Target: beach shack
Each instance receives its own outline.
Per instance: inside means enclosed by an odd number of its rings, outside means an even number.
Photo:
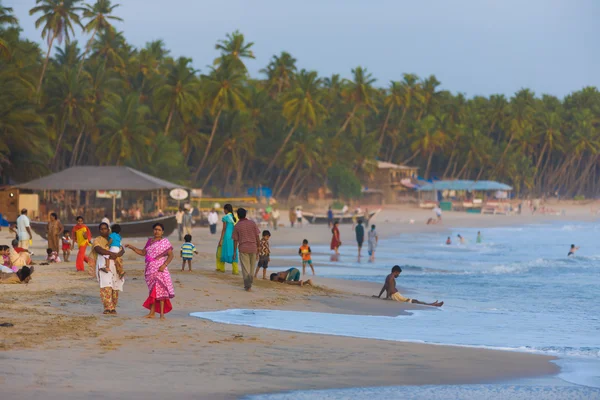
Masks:
[[[372,204],[391,204],[399,202],[404,197],[411,196],[414,192],[412,181],[417,178],[418,168],[409,166],[395,164],[383,161],[375,161],[375,167],[372,171],[364,176],[362,180],[363,188],[363,201]]]
[[[443,180],[431,182],[418,188],[419,198],[419,206],[422,208],[432,208],[439,203],[441,209],[447,211],[463,211],[477,213],[507,214],[511,212],[511,207],[508,201],[508,192],[512,191],[512,187],[499,182],[486,180],[482,181],[462,180]]]
[[[147,212],[155,208],[159,209],[166,206],[168,191],[183,187],[178,184],[166,181],[125,166],[75,166],[47,176],[14,186],[15,190],[39,192],[40,198],[40,221],[46,221],[50,212],[57,212],[60,218],[67,221],[72,220],[77,215],[82,215],[91,223],[99,222],[104,215],[112,215],[112,220],[125,219],[121,212],[116,212],[128,206],[134,206],[147,216]]]

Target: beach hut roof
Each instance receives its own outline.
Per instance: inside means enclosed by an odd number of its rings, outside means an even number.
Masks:
[[[461,180],[442,180],[427,184],[418,189],[420,191],[450,190],[479,191],[495,191],[499,190],[504,191],[508,191],[513,190],[511,186],[501,183],[493,181],[483,181]]]
[[[418,168],[419,167],[414,167],[402,165],[400,165],[388,162],[382,161],[377,161],[377,168],[382,169],[394,169],[413,170],[417,170]]]
[[[22,184],[15,186],[22,189],[39,190],[52,190],[93,191],[100,190],[147,191],[162,189],[170,189],[181,188],[181,185],[157,178],[129,167],[119,166],[77,166]]]

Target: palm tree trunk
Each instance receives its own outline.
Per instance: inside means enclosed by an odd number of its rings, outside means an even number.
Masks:
[[[419,149],[414,153],[407,159],[402,162],[401,165],[405,165],[409,162],[413,160],[414,158],[420,154],[421,150]]]
[[[52,47],[54,39],[55,40],[57,33],[54,33],[49,43],[48,49],[44,62],[37,89],[35,92],[39,94],[42,84],[43,80],[49,61],[50,54]]]
[[[165,129],[165,136],[168,136],[169,130],[174,112],[175,108],[175,102],[173,102],[166,124]]]
[[[80,165],[82,162],[83,158],[85,154],[85,149],[88,142],[87,138],[85,136],[83,139],[82,147],[81,145],[81,150],[79,153],[78,158],[76,162],[76,165]]]
[[[203,167],[209,154],[214,136],[216,132],[220,116],[223,110],[223,107],[221,107],[218,112],[215,118],[212,129],[211,133],[205,152],[201,161],[199,165],[194,174],[194,182],[197,181],[199,174]]]
[[[431,151],[428,158],[426,170],[425,175],[426,180],[428,177],[429,179],[430,168],[432,160],[433,155],[433,151]]]
[[[74,146],[69,165],[71,167],[75,165],[75,162],[77,158],[78,148],[84,132],[85,130],[85,125],[84,125],[81,130]]]
[[[284,189],[286,185],[289,180],[295,171],[299,164],[301,159],[299,158],[298,158],[281,185],[277,190],[277,191],[275,195],[276,198],[279,197],[280,192]]]
[[[381,131],[379,141],[379,147],[380,149],[383,143],[385,132],[386,132],[389,120],[393,107],[393,103],[391,103],[388,109],[388,111],[383,125]]]
[[[91,37],[86,46],[86,49],[83,54],[82,57],[78,70],[78,72],[77,76],[79,77],[80,74],[82,70],[87,54],[91,48],[92,44],[97,33],[98,28],[98,24],[96,26]]]
[[[57,159],[58,153],[66,128],[67,123],[65,120],[64,125],[64,126],[57,140],[56,146],[55,148],[55,152],[53,156],[51,161],[51,165],[52,167],[54,166]]]
[[[288,133],[282,144],[275,155],[272,159],[268,166],[266,171],[265,174],[269,172],[284,150],[286,145],[287,145],[297,127],[297,124],[294,124],[291,129]]]
[[[337,138],[341,133],[345,131],[351,119],[353,118],[356,111],[358,107],[358,104],[355,104],[351,112],[340,129],[333,138]]]
[[[514,132],[510,137],[508,142],[502,154],[495,170],[496,173],[502,165],[504,159],[511,145],[514,138]]]
[[[203,191],[204,189],[210,180],[212,176],[219,166],[221,164],[217,163],[216,162],[214,166],[207,176],[202,186],[201,187]]]
[[[446,178],[448,172],[452,164],[453,158],[454,160],[455,151],[458,140],[453,141],[453,145],[450,157],[448,163],[448,164],[443,174],[443,177]]]
[[[467,168],[471,160],[471,156],[472,152],[471,151],[468,153],[467,160],[462,168],[459,172],[456,178],[459,179]]]

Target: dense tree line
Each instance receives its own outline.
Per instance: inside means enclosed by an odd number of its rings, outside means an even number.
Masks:
[[[297,69],[295,57],[285,52],[272,57],[259,79],[249,76],[244,61],[253,58],[252,45],[239,31],[229,34],[215,45],[220,54],[211,68],[201,72],[194,69],[190,58],[172,58],[162,41],[149,42],[144,48],[133,48],[113,26],[118,19],[118,5],[106,0],[85,4],[77,0],[37,0],[30,12],[49,47],[43,52],[39,44],[21,38],[19,24],[11,8],[0,6],[0,170],[2,182],[23,181],[76,165],[127,165],[158,176],[208,190],[214,194],[242,194],[247,186],[264,185],[272,187],[277,196],[301,196],[327,181],[328,172],[359,177],[373,172],[376,159],[419,166],[423,178],[492,179],[512,184],[520,195],[534,195],[558,191],[564,196],[597,195],[600,142],[600,94],[595,87],[586,87],[561,99],[547,94],[537,98],[531,90],[521,89],[509,99],[502,95],[470,98],[439,89],[440,83],[434,76],[422,79],[412,74],[403,74],[398,80],[379,85],[365,67],[354,67],[351,79],[343,79],[337,74],[324,78],[315,71]],[[78,43],[73,36],[82,30],[91,36],[87,43]]]

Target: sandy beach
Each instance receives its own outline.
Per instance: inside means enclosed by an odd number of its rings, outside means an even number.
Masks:
[[[257,280],[253,293],[244,292],[241,277],[214,272],[214,252],[218,237],[210,236],[207,229],[195,228],[194,241],[201,254],[194,260],[194,272],[181,272],[179,256],[169,266],[175,286],[174,308],[165,321],[143,319],[146,310],[141,306],[147,295],[143,274],[143,260],[129,253],[125,255],[126,283],[120,298],[117,316],[103,316],[98,286],[87,274],[75,272],[73,255],[71,262],[48,266],[37,266],[33,281],[28,285],[0,285],[1,323],[10,322],[15,326],[0,328],[2,369],[0,379],[3,399],[60,398],[159,398],[169,394],[175,398],[237,398],[247,394],[297,390],[372,386],[477,383],[554,374],[559,370],[550,357],[514,352],[295,333],[215,323],[188,316],[192,312],[241,308],[274,309],[331,313],[394,316],[425,308],[370,298],[381,286],[373,284],[316,277],[314,287],[296,287]],[[443,225],[428,226],[423,223],[432,212],[400,207],[384,209],[375,219],[380,237],[461,227],[485,227],[531,223],[563,218],[588,220],[592,218],[589,207],[564,206],[568,216],[504,216],[445,213]],[[290,253],[278,246],[299,245],[303,237],[315,244],[328,244],[331,235],[325,226],[309,226],[298,229],[283,228],[273,233],[271,270],[278,271],[278,256]],[[344,245],[355,246],[350,226],[343,225],[341,231]],[[34,239],[35,260],[39,263],[45,242],[39,237]],[[10,243],[5,230],[0,233],[0,243]],[[181,243],[172,235],[173,246],[178,249]],[[143,239],[123,242],[141,245]]]

